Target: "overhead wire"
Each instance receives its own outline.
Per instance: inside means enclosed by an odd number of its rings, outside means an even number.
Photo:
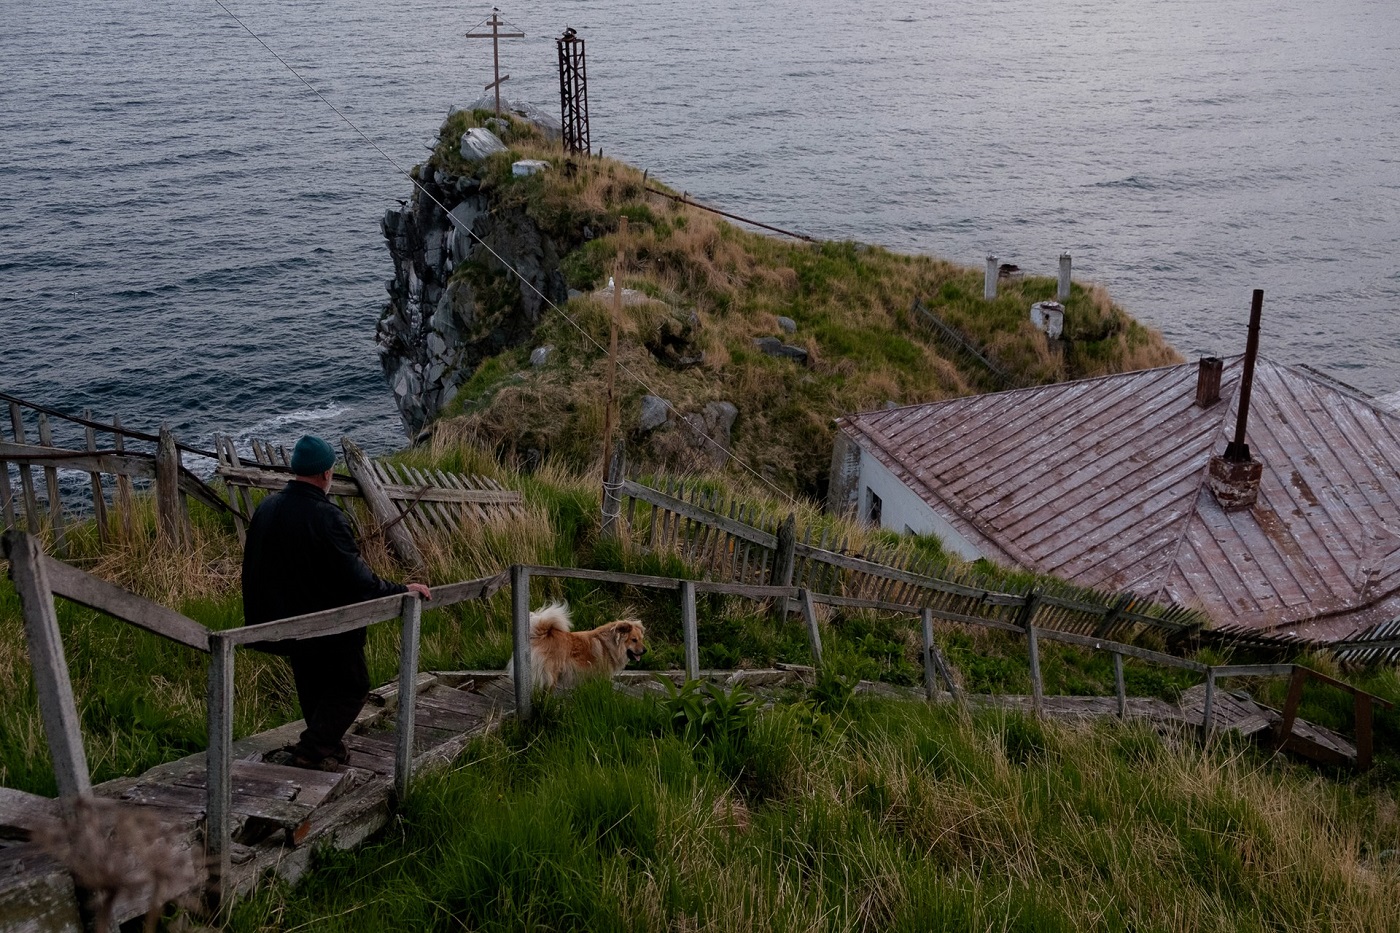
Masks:
[[[607,353],[607,349],[574,319],[474,231],[461,223],[435,195],[327,98],[276,51],[220,0],[212,0],[219,7],[299,81],[412,184],[419,193],[440,208],[453,226],[465,233],[486,250],[599,351]],[[796,499],[738,456],[733,450],[722,444],[687,420],[688,428],[789,502],[796,504]],[[680,420],[683,414],[647,383],[642,377],[621,361],[617,361],[618,369],[659,400]],[[614,279],[614,289],[622,289],[622,284]]]

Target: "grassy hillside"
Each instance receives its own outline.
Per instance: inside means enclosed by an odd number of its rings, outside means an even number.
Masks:
[[[1055,297],[1055,280],[1035,277],[1003,283],[996,301],[983,300],[982,270],[847,242],[808,243],[749,232],[701,210],[646,192],[661,185],[628,165],[602,158],[568,158],[520,122],[505,137],[511,149],[478,165],[463,162],[456,148],[462,132],[489,114],[460,112],[449,118],[425,171],[477,177],[497,208],[522,207],[559,246],[569,286],[589,294],[571,299],[563,315],[547,312],[531,345],[488,359],[466,382],[440,427],[456,436],[478,437],[507,451],[545,451],[576,467],[600,456],[610,304],[590,294],[620,267],[622,284],[656,300],[624,309],[620,320],[619,377],[624,427],[635,425],[644,383],[685,413],[712,401],[730,401],[740,409],[733,436],[736,456],[795,491],[820,495],[825,481],[833,419],[846,412],[952,397],[987,387],[986,373],[949,358],[910,315],[916,298],[1027,382],[1046,382],[1173,363],[1180,359],[1157,334],[1133,320],[1099,288],[1074,285],[1066,312],[1067,350],[1056,350],[1027,321],[1030,303]],[[464,262],[453,274],[469,278],[488,305],[477,313],[485,321],[519,306],[519,291],[504,269]],[[676,438],[633,436],[634,462],[673,469],[691,469],[694,455]],[[765,355],[754,346],[754,339],[776,336],[808,351],[807,365]],[[679,356],[704,357],[700,365],[680,370],[664,361],[666,336],[685,342]],[[519,158],[544,158],[554,166],[541,174],[515,178],[509,166]],[[545,367],[528,366],[530,347],[547,344],[558,349]],[[782,315],[797,322],[796,334],[783,335],[776,321]]]
[[[729,712],[725,729],[687,733],[666,701],[627,698],[596,682],[543,708],[537,723],[476,741],[448,772],[425,779],[383,839],[353,855],[335,856],[301,888],[264,891],[236,909],[229,927],[239,931],[283,929],[873,931],[988,930],[1037,931],[1394,931],[1400,821],[1393,792],[1358,791],[1224,743],[1202,752],[1186,737],[1164,740],[1137,726],[1070,727],[993,713],[975,714],[815,691],[762,710]]]
[[[422,779],[397,822],[359,854],[329,856],[299,889],[266,889],[234,912],[231,929],[1022,929],[1026,930],[1389,929],[1400,845],[1400,714],[1377,711],[1378,766],[1369,774],[1325,773],[1225,741],[1201,752],[1188,735],[1167,737],[1110,722],[1083,729],[851,696],[855,677],[911,686],[921,678],[916,619],[850,612],[822,622],[828,674],[812,692],[791,692],[762,710],[739,701],[705,725],[664,700],[629,698],[595,686],[544,704],[538,722],[477,741],[448,773]],[[204,657],[60,600],[58,612],[95,779],[131,774],[204,748]],[[489,473],[525,495],[524,515],[477,527],[430,550],[431,583],[473,577],[521,560],[683,575],[695,573],[670,554],[647,555],[597,542],[598,480],[548,465],[530,476],[512,475],[479,449],[439,444],[400,456],[418,465]],[[194,545],[175,555],[155,546],[152,515],[121,548],[101,552],[88,528],[73,533],[79,563],[218,629],[242,623],[232,526],[196,507]],[[0,785],[54,793],[15,593],[5,579],[0,582]],[[782,623],[740,599],[706,598],[698,605],[702,667],[745,667],[811,660],[801,622]],[[510,653],[508,593],[493,601],[425,612],[421,660],[425,669],[502,668]],[[679,613],[673,596],[575,581],[537,581],[534,602],[566,597],[584,627],[636,610],[649,627],[644,670],[681,664]],[[940,625],[939,640],[971,692],[1025,693],[1029,685],[1024,639]],[[298,716],[287,668],[280,660],[245,651],[238,658],[235,735],[260,731]],[[1049,693],[1109,695],[1114,677],[1107,657],[1045,642],[1041,660]],[[1173,699],[1195,678],[1127,659],[1129,692]],[[397,672],[395,633],[386,625],[370,632],[370,676],[382,684]],[[1351,721],[1338,695],[1310,690],[1303,715],[1346,730]],[[1400,679],[1392,669],[1347,678],[1400,701]],[[398,574],[372,540],[367,554],[385,573]],[[1281,704],[1281,682],[1259,696]]]

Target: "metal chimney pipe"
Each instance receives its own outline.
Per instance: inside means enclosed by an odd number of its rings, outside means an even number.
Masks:
[[[1246,463],[1252,461],[1249,447],[1245,440],[1250,404],[1255,365],[1257,357],[1263,298],[1263,289],[1254,289],[1253,294],[1247,345],[1241,384],[1236,428],[1234,440],[1228,444],[1223,459],[1233,463]]]

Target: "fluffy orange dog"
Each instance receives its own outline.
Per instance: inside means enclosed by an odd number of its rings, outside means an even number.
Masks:
[[[643,624],[637,619],[617,620],[587,631],[573,632],[567,604],[554,603],[530,614],[531,671],[534,688],[571,688],[582,677],[592,674],[611,677],[622,671],[628,662],[640,659],[645,653]],[[513,678],[513,659],[506,671]]]

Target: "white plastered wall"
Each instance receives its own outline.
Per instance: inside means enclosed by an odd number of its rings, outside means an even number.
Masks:
[[[862,521],[869,521],[870,491],[882,500],[881,526],[900,532],[907,530],[920,534],[933,534],[941,540],[946,550],[966,560],[975,560],[982,556],[951,524],[897,478],[882,463],[862,449],[859,470],[859,516]]]

